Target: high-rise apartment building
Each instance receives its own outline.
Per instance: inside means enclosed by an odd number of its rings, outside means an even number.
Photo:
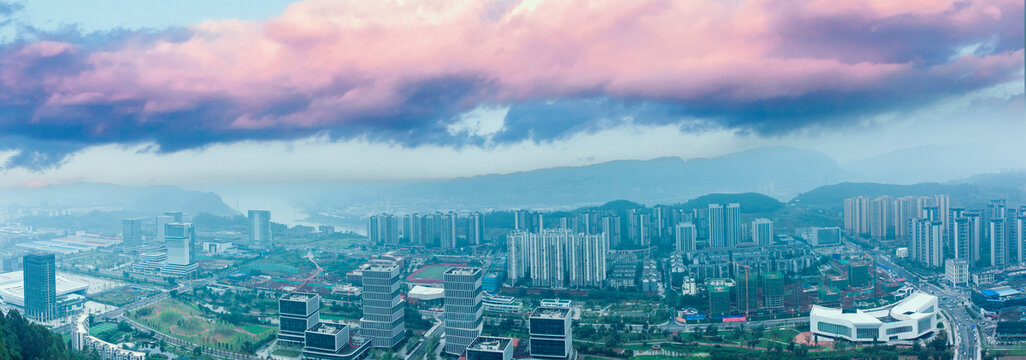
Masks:
[[[482,329],[483,300],[482,281],[483,271],[479,268],[470,267],[462,268],[458,267],[450,269],[443,273],[445,334],[446,343],[443,351],[448,354],[459,356],[463,355],[466,349],[481,333]]]
[[[650,223],[651,221],[650,214],[644,212],[640,209],[630,209],[628,216],[628,237],[635,248],[644,248],[651,245],[651,232]]]
[[[468,220],[468,242],[472,245],[479,245],[485,243],[484,234],[485,228],[484,215],[478,212],[470,213]]]
[[[195,234],[191,223],[172,223],[165,226],[165,242],[167,250],[167,259],[163,271],[164,275],[175,277],[183,277],[195,272],[198,266],[194,261],[193,246],[195,239]]]
[[[268,248],[272,246],[271,232],[270,227],[270,211],[264,210],[249,210],[248,213],[249,241],[249,246],[256,248]]]
[[[743,241],[744,234],[741,219],[741,211],[740,204],[736,203],[729,203],[725,208],[725,225],[724,232],[728,247],[735,247]]]
[[[910,251],[913,259],[928,267],[939,267],[943,266],[943,251],[942,247],[943,231],[943,223],[939,221],[931,221],[927,218],[911,219],[909,225],[909,232],[911,236]]]
[[[764,305],[766,308],[775,309],[783,308],[784,284],[784,275],[778,272],[772,272],[764,274],[763,278],[763,283]]]
[[[49,253],[47,254],[31,254],[23,256],[24,305],[26,316],[37,321],[49,321],[58,318],[56,295],[56,275],[55,254]]]
[[[859,195],[858,197],[845,199],[844,202],[843,214],[845,231],[852,235],[869,234],[869,199]]]
[[[722,205],[718,204],[708,204],[708,222],[708,239],[710,247],[727,247],[726,235],[724,231],[725,225],[725,213]]]
[[[457,249],[457,230],[458,218],[456,212],[449,212],[441,216],[442,218],[440,236],[440,248],[443,250]]]
[[[909,220],[920,218],[924,204],[923,199],[911,196],[906,196],[897,199],[895,203],[895,222],[896,238],[906,240],[910,239],[909,228]]]
[[[404,304],[400,297],[400,270],[398,264],[388,261],[372,261],[369,267],[362,269],[362,277],[363,289],[361,294],[363,307],[363,316],[360,321],[361,335],[372,341],[372,346],[379,348],[391,348],[402,341],[405,337],[405,331]]]
[[[676,226],[676,234],[675,250],[683,253],[693,252],[697,250],[697,229],[693,223],[681,223]]]
[[[391,214],[384,214],[373,215],[367,218],[367,232],[369,241],[375,244],[389,246],[398,246],[399,242],[399,219]]]
[[[894,237],[894,214],[894,200],[889,196],[881,196],[876,198],[870,203],[869,220],[870,235],[874,238],[879,239],[888,239]]]
[[[1003,268],[1008,265],[1008,248],[1006,228],[1007,223],[1003,217],[1001,218],[992,218],[989,225],[990,264],[992,267]]]
[[[773,244],[775,237],[773,226],[773,222],[768,219],[762,218],[757,218],[752,223],[752,241],[761,246],[767,246]]]
[[[603,287],[606,276],[606,255],[608,248],[602,235],[590,235],[582,233],[576,233],[568,229],[550,229],[537,233],[514,231],[507,236],[508,258],[507,264],[510,281],[515,284],[523,279],[530,278],[532,286],[539,287],[562,288]]]
[[[718,204],[709,204],[707,209],[708,213],[708,220],[709,242],[710,247],[734,247],[743,241],[743,236],[740,215],[740,204],[732,203],[725,206]]]

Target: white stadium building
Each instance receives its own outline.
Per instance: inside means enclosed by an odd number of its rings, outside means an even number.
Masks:
[[[897,303],[874,309],[840,309],[824,307],[814,305],[810,314],[810,325],[813,335],[859,342],[890,342],[917,339],[936,330],[939,314],[937,296],[916,292]]]

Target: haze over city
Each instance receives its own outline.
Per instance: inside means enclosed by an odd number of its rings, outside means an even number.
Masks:
[[[918,358],[979,360],[1023,356],[1026,336],[1026,24],[1023,0],[735,0],[441,0],[304,0],[138,1],[0,0],[0,312],[0,359],[148,360],[153,359],[559,359]]]

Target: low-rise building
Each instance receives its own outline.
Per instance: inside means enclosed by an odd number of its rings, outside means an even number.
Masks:
[[[511,360],[513,356],[513,339],[509,338],[480,336],[466,349],[466,360]]]
[[[917,339],[931,333],[937,329],[939,309],[937,296],[917,292],[899,302],[883,307],[865,310],[859,309],[839,309],[814,305],[810,314],[810,326],[814,335],[857,342],[891,342]]]
[[[964,285],[968,285],[969,279],[969,262],[964,259],[947,259],[945,262],[945,279],[953,285],[955,286]]]
[[[72,335],[72,347],[77,351],[88,353],[94,351],[99,355],[101,360],[144,360],[146,357],[146,353],[121,348],[117,345],[107,342],[93,336],[89,335],[88,315],[83,313],[77,318]]]

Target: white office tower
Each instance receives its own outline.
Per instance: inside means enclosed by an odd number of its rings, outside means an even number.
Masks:
[[[968,285],[969,277],[969,264],[967,260],[963,259],[947,259],[945,262],[945,279],[954,286],[964,285]]]
[[[894,214],[894,200],[889,196],[881,196],[871,201],[869,214],[870,218],[870,233],[873,238],[880,239],[890,238],[894,236]]]
[[[443,273],[444,305],[445,353],[461,357],[469,345],[481,334],[482,328],[483,301],[482,278],[483,271],[479,268],[468,267],[464,268],[452,268]]]
[[[156,235],[155,242],[161,245],[163,245],[165,241],[165,231],[166,225],[172,223],[176,222],[173,216],[165,215],[159,215],[161,216],[156,216],[155,221],[156,226],[155,229]]]
[[[764,218],[758,218],[752,222],[752,241],[761,246],[767,246],[773,244],[774,238],[773,222]]]
[[[743,231],[741,219],[741,211],[740,204],[736,203],[731,203],[726,206],[725,211],[725,227],[724,232],[728,247],[735,247],[743,241]]]
[[[915,219],[909,221],[909,233],[911,234],[910,251],[913,259],[928,267],[939,267],[943,266],[942,246],[943,232],[943,223],[938,221],[935,222],[925,218]]]
[[[725,217],[723,206],[719,204],[708,204],[708,212],[709,246],[712,247],[719,248],[727,246],[726,237],[724,231]]]
[[[538,233],[515,231],[507,236],[508,256],[508,272],[511,283],[515,284],[524,279],[531,279],[531,286],[538,287],[559,288],[602,287],[606,278],[606,270],[608,246],[602,234],[589,235],[582,233],[576,233],[568,229],[548,229]]]
[[[362,276],[363,288],[362,292],[363,316],[360,321],[361,335],[372,341],[372,346],[378,348],[391,348],[403,340],[405,336],[404,304],[400,297],[400,270],[398,264],[390,261],[372,261],[370,266],[362,270]]]
[[[256,248],[268,248],[272,246],[272,243],[270,227],[270,212],[266,210],[249,210],[248,213],[249,237],[249,246]]]
[[[1006,229],[1006,222],[1004,218],[991,219],[989,226],[990,261],[992,267],[1003,268],[1008,264],[1007,260],[1008,260]]]
[[[869,233],[869,199],[859,195],[858,197],[845,199],[843,211],[845,231],[853,235],[865,234]]]
[[[680,252],[687,253],[697,251],[697,227],[692,223],[681,223],[676,226],[676,235],[675,250]]]
[[[165,242],[167,250],[167,259],[163,271],[166,276],[179,277],[183,277],[196,271],[198,265],[194,263],[192,247],[195,238],[193,228],[191,223],[172,223],[165,226]]]
[[[122,223],[123,227],[122,234],[122,246],[124,251],[128,253],[134,253],[139,250],[140,246],[143,245],[142,226],[143,219],[139,219],[123,219]]]

